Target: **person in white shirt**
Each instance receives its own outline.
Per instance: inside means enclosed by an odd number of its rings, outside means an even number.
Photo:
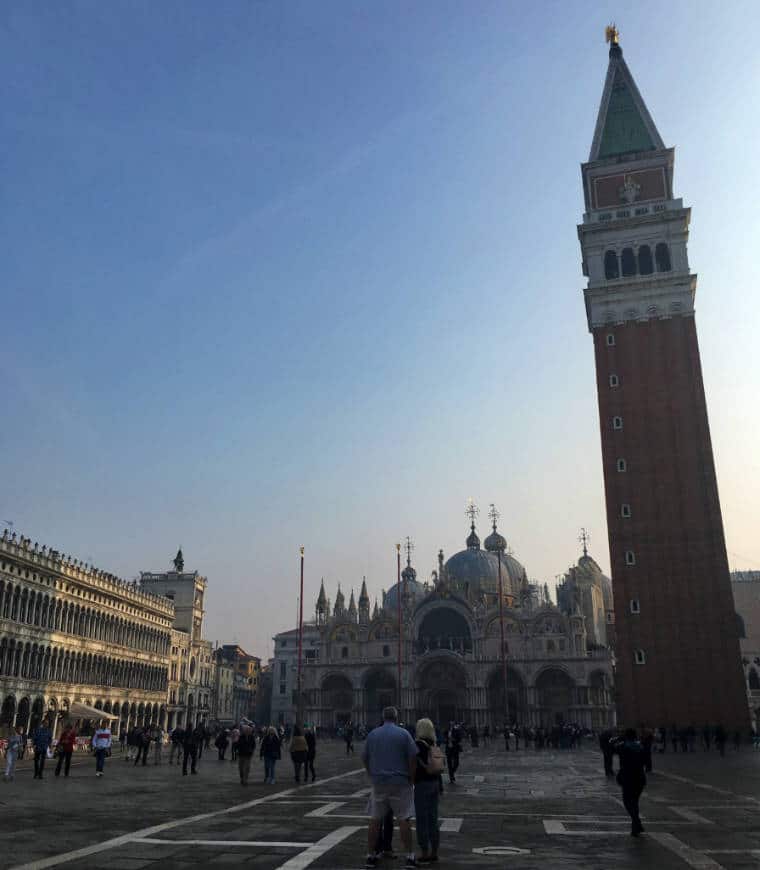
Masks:
[[[100,726],[96,730],[92,739],[92,745],[96,758],[96,776],[102,777],[103,773],[105,758],[111,749],[112,741],[111,731],[107,723],[101,722]]]

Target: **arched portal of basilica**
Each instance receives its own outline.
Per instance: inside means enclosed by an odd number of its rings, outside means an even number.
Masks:
[[[424,659],[417,669],[414,678],[414,705],[416,718],[429,717],[440,725],[453,721],[460,722],[469,720],[471,704],[467,687],[467,676],[463,663],[450,654],[437,655],[429,660]]]

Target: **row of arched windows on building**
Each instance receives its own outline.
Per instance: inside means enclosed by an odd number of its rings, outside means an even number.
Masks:
[[[27,589],[19,584],[0,580],[0,616],[5,619],[45,629],[74,635],[85,638],[117,644],[131,648],[161,654],[167,653],[170,643],[170,633],[149,628],[122,618],[71,602],[66,601],[49,594]]]
[[[612,280],[621,277],[632,277],[637,275],[650,275],[654,273],[656,267],[656,272],[669,272],[672,268],[669,246],[664,241],[655,245],[654,258],[651,247],[647,244],[640,245],[636,251],[631,247],[623,248],[619,255],[617,251],[612,249],[606,251],[604,257],[605,279]]]
[[[66,650],[56,647],[45,646],[3,637],[0,641],[0,677],[15,677],[46,682],[58,682],[74,685],[108,686],[156,691],[165,691],[167,686],[167,668],[103,656]]]

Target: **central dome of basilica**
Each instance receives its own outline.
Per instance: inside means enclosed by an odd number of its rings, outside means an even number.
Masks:
[[[469,535],[466,540],[466,549],[455,554],[448,559],[444,566],[445,577],[450,587],[466,597],[498,596],[499,588],[499,557],[501,562],[501,572],[503,591],[505,595],[517,597],[523,585],[527,583],[527,573],[522,564],[506,551],[506,541],[494,528],[493,532],[486,540],[486,549],[482,549],[473,522]]]

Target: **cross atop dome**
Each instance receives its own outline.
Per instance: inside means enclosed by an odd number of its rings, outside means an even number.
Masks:
[[[480,512],[478,507],[474,503],[473,499],[469,497],[465,514],[470,520],[470,534],[466,540],[466,547],[470,549],[480,550],[480,540],[476,533],[475,521]]]
[[[588,556],[588,550],[587,545],[590,539],[590,536],[585,527],[582,527],[580,531],[581,532],[578,541],[582,543],[583,554],[584,558]]]

